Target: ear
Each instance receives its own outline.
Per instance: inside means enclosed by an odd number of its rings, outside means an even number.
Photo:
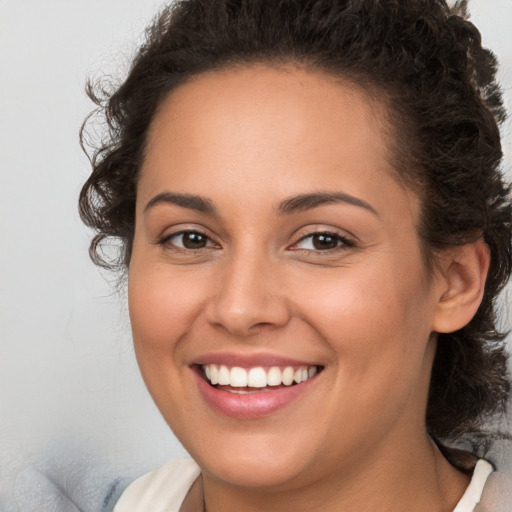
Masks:
[[[490,262],[490,249],[481,237],[476,242],[447,249],[440,254],[436,278],[437,284],[437,302],[434,316],[433,331],[441,333],[453,332],[467,325],[475,314],[482,300],[485,284]]]

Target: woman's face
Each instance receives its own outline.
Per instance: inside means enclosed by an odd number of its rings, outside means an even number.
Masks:
[[[370,103],[363,91],[323,75],[292,68],[255,67],[202,74],[173,92],[162,104],[152,124],[138,189],[135,237],[129,271],[129,301],[136,355],[148,389],[169,425],[208,476],[230,484],[257,487],[302,485],[368,464],[378,464],[426,440],[424,418],[435,340],[431,335],[436,312],[436,276],[429,276],[422,259],[417,230],[419,204],[416,196],[397,182],[389,165],[383,107]],[[222,382],[213,387],[205,374]],[[289,385],[292,378],[305,381]]]

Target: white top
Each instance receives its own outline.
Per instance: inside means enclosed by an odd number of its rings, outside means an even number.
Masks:
[[[134,481],[124,492],[114,508],[114,512],[179,512],[180,507],[189,489],[200,473],[200,469],[192,459],[178,459],[169,462],[160,468],[145,475]],[[473,512],[474,508],[480,501],[487,478],[493,471],[492,464],[482,459],[477,462],[470,484],[453,512]]]

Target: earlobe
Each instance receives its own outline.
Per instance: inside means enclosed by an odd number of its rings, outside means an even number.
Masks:
[[[438,272],[438,299],[434,319],[433,331],[441,333],[453,332],[467,325],[475,314],[482,300],[485,284],[490,262],[490,249],[481,237],[478,240],[472,243],[448,249],[441,256],[441,267]]]

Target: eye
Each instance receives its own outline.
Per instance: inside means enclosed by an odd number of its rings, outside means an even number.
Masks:
[[[328,251],[345,247],[353,247],[354,243],[346,238],[336,233],[328,232],[316,232],[303,237],[291,248],[296,249],[314,251]]]
[[[198,231],[189,230],[176,233],[164,238],[160,243],[163,245],[168,244],[181,249],[192,250],[197,250],[209,247],[216,247],[216,244],[206,235]]]

